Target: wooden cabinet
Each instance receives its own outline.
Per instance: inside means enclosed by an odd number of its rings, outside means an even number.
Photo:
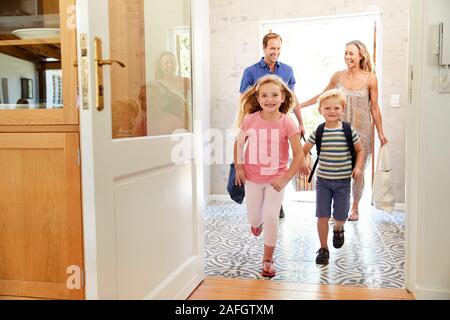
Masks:
[[[64,299],[83,298],[83,289],[69,289],[66,284],[71,274],[66,272],[74,268],[83,269],[82,244],[81,193],[78,151],[78,133],[0,133],[0,227],[0,295]]]
[[[23,15],[5,18],[5,22],[1,24],[0,33],[0,52],[5,56],[11,57],[35,66],[35,75],[32,83],[34,93],[28,105],[18,104],[18,97],[25,98],[17,95],[20,88],[17,77],[10,79],[0,71],[0,75],[2,82],[2,92],[2,98],[0,102],[0,125],[53,125],[78,124],[78,117],[76,87],[76,69],[74,65],[76,58],[75,0],[59,0],[59,15],[55,15],[59,18],[60,38],[54,38],[20,39],[11,32],[20,26],[33,26],[25,29],[35,29],[39,22],[46,28],[46,16],[52,17],[50,26],[54,26],[55,6],[55,0],[42,0],[35,3],[39,10],[43,10],[43,15],[38,14],[34,20],[32,15]],[[61,70],[61,86],[56,89],[63,99],[62,105],[50,101],[50,97],[46,97],[46,92],[45,88],[51,86],[51,79],[45,78],[46,70]],[[16,10],[22,10],[19,5]],[[5,81],[10,84],[5,86]],[[10,89],[13,85],[15,90]],[[4,97],[8,97],[7,102]]]
[[[0,12],[19,12],[21,16],[4,18],[0,24],[0,60],[14,61],[36,71],[34,81],[40,83],[28,105],[16,105],[16,99],[7,102],[4,98],[12,98],[12,91],[0,94],[0,297],[59,299],[84,299],[83,276],[83,249],[78,112],[76,101],[77,78],[74,63],[76,59],[76,32],[74,22],[74,0],[22,0],[0,4]],[[20,39],[11,34],[11,29],[18,29],[23,23],[26,28],[52,25],[59,18],[60,38]],[[62,105],[56,106],[45,100],[45,71],[59,69],[62,76]],[[4,75],[6,68],[0,68],[0,88],[5,91],[5,79],[10,78],[10,87],[18,78],[13,67],[8,75]]]

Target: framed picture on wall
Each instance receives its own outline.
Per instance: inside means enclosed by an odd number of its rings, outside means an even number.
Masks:
[[[21,78],[21,98],[26,99],[32,99],[33,97],[33,84],[32,79],[26,78]]]

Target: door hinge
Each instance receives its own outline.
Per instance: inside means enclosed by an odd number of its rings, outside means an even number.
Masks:
[[[77,153],[77,163],[79,167],[81,164],[81,155],[80,148],[78,148]]]

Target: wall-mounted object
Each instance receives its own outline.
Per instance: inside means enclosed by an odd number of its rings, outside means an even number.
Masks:
[[[440,51],[439,49],[439,64],[442,65],[450,65],[450,22],[443,22],[439,24]]]

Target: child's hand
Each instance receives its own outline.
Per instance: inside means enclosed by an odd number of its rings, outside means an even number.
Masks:
[[[245,173],[242,165],[236,165],[235,168],[236,172],[235,179],[235,185],[237,185],[241,186],[245,184]]]
[[[362,177],[362,170],[357,167],[354,167],[356,168],[352,171],[352,175],[353,179],[357,180],[360,179],[361,175]]]
[[[271,185],[275,190],[279,192],[286,186],[289,181],[290,180],[283,177],[280,177],[271,183]]]
[[[308,165],[303,165],[300,169],[300,171],[301,175],[305,176],[309,176],[310,172],[310,169]]]

